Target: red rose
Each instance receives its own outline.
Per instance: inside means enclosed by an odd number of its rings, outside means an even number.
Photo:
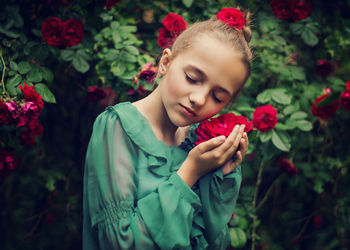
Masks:
[[[322,77],[326,77],[335,70],[333,64],[325,59],[321,59],[317,61],[317,67],[315,71],[316,73],[317,74]]]
[[[158,31],[158,40],[157,40],[159,47],[161,47],[163,49],[171,47],[175,39],[171,34],[169,31],[164,28],[160,28]]]
[[[33,120],[35,120],[40,114],[40,112],[37,106],[32,102],[26,102],[24,106],[21,109],[18,124],[17,122],[17,127],[20,127],[25,125]]]
[[[275,108],[269,104],[267,105],[256,108],[253,114],[253,118],[252,123],[253,121],[253,126],[263,133],[271,130],[275,127],[278,121],[277,114],[277,112]]]
[[[105,0],[104,3],[104,7],[108,7],[107,8],[109,12],[114,6],[116,6],[117,3],[121,1],[119,0]]]
[[[19,87],[22,92],[24,97],[27,102],[32,102],[38,107],[39,111],[40,114],[44,108],[44,104],[41,97],[39,93],[38,93],[34,90],[34,86],[28,86],[25,82],[24,84],[24,88],[23,86],[19,86]]]
[[[280,170],[287,173],[287,174],[293,176],[291,175],[296,175],[298,173],[298,169],[295,166],[289,159],[285,158],[280,158],[278,161]]]
[[[314,216],[313,224],[315,229],[317,229],[321,227],[323,223],[323,217],[319,214]]]
[[[169,13],[162,21],[162,23],[167,30],[172,34],[176,36],[177,36],[183,31],[187,28],[187,23],[182,16],[179,15],[174,13]]]
[[[277,18],[290,21],[295,21],[304,19],[310,16],[312,12],[312,4],[311,0],[273,0],[270,2],[270,6],[272,10],[272,11]]]
[[[42,124],[39,123],[38,119],[34,119],[36,120],[33,120],[26,125],[26,128],[35,136],[42,136],[44,128],[43,128]]]
[[[197,145],[210,139],[222,135],[228,137],[231,132],[236,124],[245,124],[246,126],[244,130],[246,133],[254,129],[251,126],[251,122],[248,122],[247,118],[243,116],[237,116],[232,113],[227,114],[223,114],[216,118],[212,118],[208,120],[201,122],[198,127],[194,131],[196,135],[198,135],[195,145]]]
[[[342,108],[346,110],[350,110],[350,82],[349,80],[346,84],[346,90],[341,94],[340,99],[340,104]]]
[[[55,17],[49,17],[51,18],[47,18],[42,24],[42,27],[41,32],[43,36],[43,39],[51,46],[55,47],[59,47],[63,44],[63,40],[61,34],[64,22],[59,18]]]
[[[20,116],[20,108],[18,104],[17,106],[17,103],[13,101],[9,102],[6,103],[6,104],[11,115],[11,116],[7,122],[5,123],[8,124],[14,124],[18,123],[18,120]]]
[[[337,99],[335,100],[330,104],[326,106],[321,107],[317,107],[317,104],[321,102],[323,100],[327,98],[330,94],[330,92],[329,91],[324,94],[316,98],[315,101],[312,106],[312,114],[315,116],[319,117],[324,120],[329,118],[335,114],[339,106],[339,100]]]
[[[222,10],[217,13],[216,17],[220,20],[227,24],[231,27],[236,28],[239,30],[240,30],[244,27],[245,23],[244,15],[243,14],[240,10],[233,8],[222,8]]]
[[[6,151],[7,150],[0,149],[0,176],[5,177],[9,176],[9,172],[15,170],[18,166],[18,160],[15,156],[15,153]]]
[[[82,42],[84,36],[83,25],[81,21],[82,20],[73,19],[69,19],[64,22],[62,32],[63,45],[67,48],[67,47],[71,47],[76,45]]]
[[[9,110],[7,105],[0,99],[0,125],[5,124],[6,122],[6,124],[12,119],[11,112]]]
[[[88,92],[85,98],[86,101],[92,103],[96,102],[100,100],[101,100],[106,97],[106,95],[105,91],[101,88],[97,86],[89,86],[88,88]]]

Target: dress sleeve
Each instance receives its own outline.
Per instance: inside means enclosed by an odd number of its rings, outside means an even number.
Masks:
[[[202,202],[203,218],[206,230],[205,235],[209,244],[209,249],[225,249],[230,242],[228,228],[227,224],[232,214],[237,200],[242,179],[241,174],[241,166],[238,166],[234,171],[224,177],[221,169],[219,169],[202,177],[199,181],[199,190]]]
[[[201,207],[200,199],[182,180],[177,174],[173,173],[170,177],[159,183],[155,190],[137,201],[137,181],[138,177],[137,168],[139,151],[124,131],[116,112],[106,111],[99,115],[94,124],[93,131],[89,144],[86,157],[84,183],[84,216],[83,249],[169,249],[186,247],[190,246],[190,235],[193,219],[196,210]]]

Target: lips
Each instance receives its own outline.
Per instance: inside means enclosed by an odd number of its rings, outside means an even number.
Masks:
[[[185,106],[184,106],[180,104],[180,105],[183,109],[184,110],[186,115],[191,116],[197,116],[197,114],[193,111]]]

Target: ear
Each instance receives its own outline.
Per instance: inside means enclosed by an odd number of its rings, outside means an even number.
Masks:
[[[168,48],[167,48],[163,50],[162,56],[159,62],[159,64],[158,71],[161,76],[164,76],[166,73],[168,69],[170,62],[172,53],[170,49]]]

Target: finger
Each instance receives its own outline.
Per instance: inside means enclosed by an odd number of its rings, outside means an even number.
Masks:
[[[220,147],[223,151],[222,152],[222,156],[224,159],[228,159],[231,158],[237,149],[238,147],[244,131],[245,125],[240,125],[237,133],[233,139],[232,137],[233,141],[227,142],[227,139],[225,142],[226,146],[222,145],[222,148]]]
[[[241,151],[237,151],[236,156],[236,158],[234,162],[235,166],[235,169],[240,163],[241,165],[242,159],[243,161],[243,156]]]
[[[221,147],[222,152],[226,152],[227,150],[233,146],[236,141],[239,136],[240,138],[240,133],[241,129],[242,129],[240,125],[236,125],[232,131],[227,138],[225,142]],[[238,147],[238,144],[237,145]]]
[[[217,147],[226,141],[226,137],[222,135],[217,137],[212,138],[209,140],[199,144],[199,145],[197,146],[199,151],[203,153],[211,150]]]

